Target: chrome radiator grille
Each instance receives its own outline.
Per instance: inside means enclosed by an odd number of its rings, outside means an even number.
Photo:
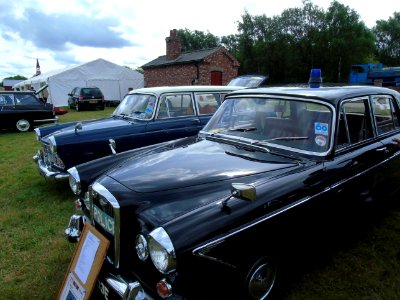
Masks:
[[[92,191],[90,195],[91,214],[95,228],[105,236],[110,242],[110,246],[107,255],[108,259],[113,262],[115,267],[119,269],[120,259],[120,209],[119,204],[115,197],[102,185],[96,182],[92,187]]]

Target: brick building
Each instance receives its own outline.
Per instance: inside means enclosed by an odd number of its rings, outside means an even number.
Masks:
[[[238,75],[238,70],[240,65],[237,59],[230,54],[224,47],[219,47],[189,52],[181,52],[181,44],[176,29],[170,31],[170,36],[166,38],[166,55],[161,56],[150,62],[142,66],[144,73],[144,82],[146,87],[180,85],[226,85],[230,80]]]

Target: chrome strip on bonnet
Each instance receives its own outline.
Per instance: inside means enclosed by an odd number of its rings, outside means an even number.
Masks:
[[[94,191],[106,198],[113,208],[114,212],[114,219],[115,223],[114,234],[114,254],[115,258],[114,265],[115,268],[119,268],[120,262],[120,208],[119,204],[117,200],[104,186],[99,183],[95,182],[92,187]]]

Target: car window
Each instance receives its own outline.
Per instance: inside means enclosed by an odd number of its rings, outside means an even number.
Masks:
[[[195,94],[195,97],[198,108],[199,114],[202,115],[213,114],[218,108],[221,104],[222,100],[222,95],[217,93],[197,93],[199,94]]]
[[[339,121],[337,139],[337,147],[341,148],[345,146],[357,143],[367,139],[373,137],[373,129],[368,107],[368,98],[362,99],[356,99],[347,101],[342,104],[339,114]]]
[[[162,97],[160,103],[158,115],[158,118],[168,118],[186,116],[190,116],[194,115],[193,105],[192,98],[190,94],[175,94],[173,95],[167,95]]]
[[[129,94],[124,98],[116,109],[113,113],[113,115],[119,115],[133,117],[137,119],[143,119],[143,120],[151,118],[153,114],[156,101],[156,97],[154,95],[142,94]]]
[[[375,122],[378,134],[382,134],[400,128],[399,121],[398,117],[396,116],[394,106],[393,99],[387,96],[373,96],[372,99],[372,105],[374,114]]]
[[[16,93],[15,98],[16,105],[36,105],[40,104],[38,100],[33,95],[25,94],[17,94]]]
[[[12,95],[0,95],[0,105],[5,106],[9,106],[13,105]]]

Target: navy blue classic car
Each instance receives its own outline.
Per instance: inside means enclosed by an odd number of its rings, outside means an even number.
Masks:
[[[94,293],[94,298],[121,299],[265,299],[273,296],[291,252],[300,252],[311,229],[328,234],[320,225],[327,215],[332,222],[342,223],[343,214],[353,207],[375,203],[384,203],[399,191],[400,137],[400,94],[393,90],[376,87],[353,87],[243,89],[230,94],[197,137],[184,138],[103,158],[76,166],[69,170],[71,190],[80,197],[76,203],[83,211],[71,217],[66,233],[69,240],[77,240],[85,223],[89,222],[110,241],[107,257],[104,261]]]
[[[49,103],[45,103],[38,99],[33,92],[5,91],[0,91],[0,129],[14,129],[20,132],[24,132],[32,130],[36,126],[41,124],[54,123],[57,121],[53,109],[53,105]]]
[[[33,158],[37,164],[40,172],[46,178],[57,180],[63,180],[68,179],[67,169],[79,164],[114,153],[197,134],[204,126],[222,102],[226,94],[240,88],[223,86],[178,86],[176,87],[161,87],[137,89],[127,94],[110,117],[106,118],[88,121],[59,124],[35,129],[37,140],[44,146]]]

